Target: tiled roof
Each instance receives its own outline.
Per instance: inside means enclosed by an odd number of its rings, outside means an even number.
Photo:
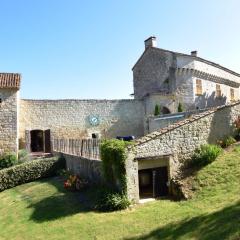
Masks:
[[[20,87],[21,75],[17,73],[0,73],[0,88],[14,88],[19,89]]]
[[[140,138],[135,141],[135,145],[140,145],[158,137],[164,134],[182,126],[188,124],[197,120],[201,118],[211,114],[219,110],[224,108],[233,106],[238,105],[240,104],[240,101],[234,103],[220,106],[210,109],[204,112],[198,113],[200,114],[193,115],[190,117],[181,121],[179,121],[164,128],[162,128],[158,130],[146,135],[141,138]]]

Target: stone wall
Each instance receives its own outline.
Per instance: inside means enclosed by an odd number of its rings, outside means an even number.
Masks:
[[[174,114],[169,114],[157,116],[149,117],[148,120],[148,131],[146,131],[146,134],[160,129],[170,125],[185,118],[186,118],[186,113],[176,113]]]
[[[170,52],[162,51],[157,48],[148,48],[141,57],[138,61],[133,68],[134,93],[134,97],[137,99],[145,97],[148,94],[154,93],[162,91],[171,91],[175,84],[175,78],[174,67],[176,67],[176,58],[174,54]],[[167,80],[167,84],[162,84]]]
[[[135,163],[136,159],[150,159],[165,156],[171,156],[170,169],[172,179],[174,178],[179,174],[181,167],[187,160],[191,158],[196,148],[203,144],[210,143],[214,144],[219,140],[223,139],[228,136],[234,134],[234,122],[240,114],[240,102],[231,105],[221,106],[193,116],[189,118],[149,134],[137,140],[134,149],[130,150],[128,161],[129,161],[128,165],[132,168],[128,170],[129,186],[129,198],[138,201],[136,198],[138,190],[138,178],[135,177],[138,173],[138,163]]]
[[[146,116],[150,116],[154,114],[154,112],[156,104],[160,105],[161,109],[163,107],[167,107],[171,114],[172,113],[176,112],[177,106],[178,106],[175,95],[171,94],[165,94],[165,95],[162,93],[153,93],[155,94],[151,94],[145,98],[145,102]]]
[[[239,89],[240,75],[232,71],[221,66],[211,62],[203,59],[185,55],[177,55],[177,64],[178,70],[176,76],[177,79],[176,84],[177,85],[176,94],[177,99],[185,104],[188,109],[203,108],[217,106],[226,104],[231,102],[230,91],[231,88],[234,89],[235,95],[235,100],[239,100]],[[204,93],[200,96],[196,96],[196,79],[202,80],[202,91]],[[222,97],[216,97],[216,84],[220,84],[222,95]]]
[[[143,122],[144,110],[144,103],[140,100],[21,100],[20,109],[20,137],[24,142],[25,136],[25,130],[42,129],[50,129],[53,136],[60,138],[69,138],[73,139],[91,137],[91,133],[98,133],[101,137],[114,138],[119,135],[121,136],[132,135],[138,137],[143,136],[144,132]],[[100,120],[100,124],[97,126],[92,126],[89,121],[89,117],[90,115],[98,116]]]
[[[88,180],[92,183],[101,183],[103,180],[101,172],[102,164],[100,160],[93,160],[85,158],[79,156],[69,155],[71,154],[62,153],[63,156],[66,160],[66,168],[75,174]]]
[[[158,116],[149,116],[147,119],[145,126],[145,134],[147,134],[160,129],[168,126],[174,123],[182,120],[191,116],[191,115],[198,114],[202,112],[209,110],[207,109],[198,109],[200,110],[195,110],[191,111],[174,113],[170,114],[162,114]]]
[[[192,110],[198,108],[203,108],[223,105],[231,102],[230,92],[233,88],[235,95],[235,100],[239,100],[240,96],[239,92],[240,74],[234,72],[217,64],[198,57],[174,52],[153,47],[149,47],[141,56],[133,68],[134,92],[134,97],[137,99],[146,98],[146,114],[151,114],[154,108],[155,104],[160,104],[170,109],[171,113],[176,112],[178,104],[183,103],[185,110]],[[200,96],[196,96],[196,79],[201,79],[203,94]],[[221,97],[216,97],[216,84],[220,84],[222,95]]]
[[[18,147],[18,91],[15,89],[8,89],[4,88],[6,89],[0,89],[0,97],[1,101],[0,106],[0,153],[1,154],[5,152],[13,152],[17,153]]]

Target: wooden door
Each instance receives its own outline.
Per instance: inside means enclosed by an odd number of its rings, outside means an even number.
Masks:
[[[31,150],[31,137],[30,130],[26,130],[25,133],[25,147],[26,149],[30,154]]]
[[[44,152],[47,153],[51,153],[51,138],[50,129],[46,130],[44,132]]]
[[[166,167],[160,167],[153,170],[153,192],[154,197],[156,197],[167,196],[168,194],[168,185],[167,187],[168,179],[168,168]]]

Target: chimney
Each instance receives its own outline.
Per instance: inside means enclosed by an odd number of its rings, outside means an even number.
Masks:
[[[157,47],[157,43],[156,38],[155,36],[152,36],[150,37],[144,41],[145,45],[145,49],[149,48],[150,47]]]
[[[197,51],[195,50],[196,51],[191,51],[191,56],[197,57]]]

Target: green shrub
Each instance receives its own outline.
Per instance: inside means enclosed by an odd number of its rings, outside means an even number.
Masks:
[[[125,195],[106,188],[102,188],[97,194],[98,197],[97,202],[95,208],[100,211],[108,212],[121,210],[125,209],[130,206],[130,202]]]
[[[178,112],[183,112],[184,110],[183,106],[180,102],[178,105]]]
[[[0,191],[17,186],[18,185],[38,179],[55,175],[57,171],[58,170],[65,167],[65,161],[63,161],[63,159],[50,158],[48,159],[44,159],[31,161],[20,164],[6,169],[0,170]]]
[[[17,159],[16,154],[12,153],[5,153],[7,154],[3,154],[0,158],[0,170],[6,168],[10,167],[16,164],[17,163]]]
[[[219,155],[222,151],[222,148],[216,145],[206,144],[207,145],[203,145],[198,149],[196,150],[189,164],[190,167],[202,167],[214,161]]]
[[[223,140],[222,148],[223,147],[227,147],[237,142],[236,141],[232,136],[231,136],[229,136]]]
[[[154,116],[156,116],[160,115],[161,109],[160,105],[156,104],[155,107],[154,112]]]
[[[30,160],[29,154],[27,150],[25,149],[20,149],[18,153],[18,162],[21,163],[25,162]]]

